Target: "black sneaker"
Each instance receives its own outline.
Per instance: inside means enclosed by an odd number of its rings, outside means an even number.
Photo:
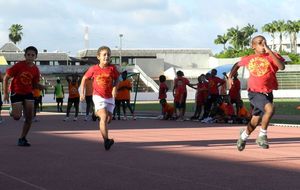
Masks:
[[[26,138],[24,136],[23,138],[19,138],[18,140],[18,144],[16,145],[21,146],[27,146],[25,147],[31,146],[30,142],[29,144]]]
[[[105,151],[106,149],[108,151],[114,143],[114,140],[112,139],[106,139],[104,142]]]

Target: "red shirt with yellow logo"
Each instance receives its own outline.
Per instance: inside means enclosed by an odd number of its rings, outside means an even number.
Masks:
[[[238,65],[241,66],[246,66],[249,71],[250,75],[249,79],[248,80],[248,91],[266,93],[268,93],[274,90],[278,89],[278,85],[276,75],[277,70],[278,72],[278,68],[277,66],[270,55],[266,53],[267,54],[257,55],[250,55],[242,58]],[[277,58],[282,62],[286,61],[279,54],[275,53],[274,53]]]
[[[93,90],[93,95],[98,95],[102,97],[103,98],[112,98],[112,94],[113,84],[114,81],[118,80],[119,74],[119,73],[114,65],[109,65],[103,68],[101,68],[98,64],[89,68],[85,75],[85,77],[90,78],[94,78],[93,82],[93,86],[94,92]]]
[[[10,88],[12,92],[23,95],[28,94],[33,92],[33,84],[35,84],[39,82],[40,76],[40,72],[37,66],[35,65],[30,66],[26,61],[20,61],[11,67],[7,69],[6,74],[13,78],[11,84]]]

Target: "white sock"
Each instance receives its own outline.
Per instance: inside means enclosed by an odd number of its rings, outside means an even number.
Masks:
[[[261,128],[260,127],[259,137],[264,136],[268,135],[267,134],[267,130],[265,130]]]
[[[246,132],[246,131],[245,129],[241,135],[241,139],[244,141],[246,141],[247,140],[249,136]]]

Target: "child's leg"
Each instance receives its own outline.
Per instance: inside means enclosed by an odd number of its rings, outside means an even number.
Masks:
[[[79,98],[75,100],[74,100],[75,114],[75,118],[79,117],[78,116],[79,110]]]
[[[261,124],[261,128],[264,130],[267,130],[270,120],[272,117],[274,113],[275,109],[273,104],[271,103],[269,103],[265,105],[265,110],[264,114],[262,118]]]
[[[15,120],[19,120],[22,116],[23,107],[23,103],[21,102],[16,102],[11,104],[12,107],[11,114],[14,119]]]
[[[73,102],[70,100],[68,100],[67,109],[66,113],[66,117],[69,117],[69,115]]]
[[[124,100],[121,101],[123,111],[124,117],[127,118],[126,109],[126,101]]]
[[[99,126],[100,131],[104,140],[108,139],[108,130],[107,125],[108,121],[109,117],[108,119],[108,114],[106,109],[101,109],[97,111],[97,115],[100,117]]]
[[[24,101],[24,105],[25,117],[26,115],[25,121],[23,125],[23,128],[22,133],[20,138],[26,137],[31,127],[32,121],[33,112],[34,106],[34,101],[32,100],[26,100]]]

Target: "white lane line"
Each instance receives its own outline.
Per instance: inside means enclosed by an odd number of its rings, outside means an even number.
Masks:
[[[8,174],[4,172],[0,171],[0,174],[9,178],[25,184],[40,190],[46,190],[45,188],[41,187],[26,181],[16,177]]]

